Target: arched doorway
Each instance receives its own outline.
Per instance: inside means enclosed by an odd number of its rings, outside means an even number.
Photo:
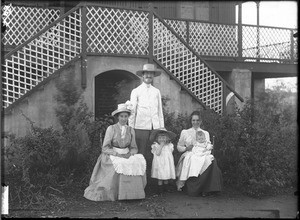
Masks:
[[[138,86],[140,84],[140,80],[138,76],[127,71],[121,70],[112,70],[110,71],[104,72],[100,74],[95,77],[95,117],[98,118],[106,114],[110,115],[112,111],[113,111],[117,108],[117,104],[127,102],[125,101],[130,100],[130,96],[131,90]]]

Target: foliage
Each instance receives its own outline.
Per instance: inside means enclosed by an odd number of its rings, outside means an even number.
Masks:
[[[54,130],[52,127],[44,129],[34,126],[31,122],[31,133],[23,137],[17,138],[13,136],[10,139],[10,145],[5,150],[5,164],[7,169],[6,182],[10,187],[11,198],[10,200],[13,204],[17,203],[24,208],[33,208],[42,206],[42,208],[51,208],[55,207],[58,209],[62,209],[64,204],[64,200],[60,195],[56,195],[49,191],[49,186],[56,184],[57,180],[57,166],[59,159],[59,150],[60,146],[59,137],[59,132]]]
[[[170,112],[167,106],[168,106],[168,102],[170,101],[170,98],[166,96],[163,96],[162,99],[163,113],[164,117],[165,127],[166,129],[175,133],[176,134],[176,138],[172,141],[174,145],[174,153],[173,151],[174,161],[176,165],[181,155],[181,154],[177,149],[176,145],[177,145],[181,132],[183,129],[187,129],[189,121],[188,123],[189,117],[188,118],[187,114],[180,114],[180,113],[176,115],[175,112]]]
[[[297,131],[298,129],[296,107],[292,102],[288,102],[291,92],[284,89],[282,85],[272,90],[267,90],[256,97],[255,100],[246,100],[243,109],[237,109],[234,114],[220,115],[211,110],[202,110],[203,129],[209,131],[211,140],[214,141],[214,148],[213,153],[222,172],[223,176],[224,184],[236,188],[249,195],[259,197],[267,195],[273,195],[281,192],[290,187],[295,187],[297,183]],[[163,97],[164,112],[165,120],[165,127],[178,135],[176,140],[174,141],[175,149],[181,130],[187,128],[189,117],[186,115],[171,113],[166,110],[168,98]],[[175,164],[181,156],[179,152],[175,150],[174,153]]]
[[[70,76],[57,83],[58,94],[53,98],[58,102],[55,108],[56,116],[61,126],[61,130],[55,130],[51,127],[47,128],[41,128],[34,126],[34,122],[23,114],[31,125],[31,133],[23,137],[15,138],[13,134],[9,136],[9,144],[5,148],[6,182],[10,184],[12,201],[19,204],[20,207],[27,208],[32,208],[36,207],[45,208],[55,207],[59,209],[64,207],[64,201],[61,194],[53,194],[53,188],[58,192],[69,187],[74,181],[87,185],[94,165],[101,152],[101,144],[107,127],[112,123],[112,119],[106,115],[96,120],[95,121],[87,106],[83,101],[81,96],[81,92],[77,90],[74,80]]]

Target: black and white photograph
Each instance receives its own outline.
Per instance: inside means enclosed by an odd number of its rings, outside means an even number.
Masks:
[[[239,218],[299,218],[298,195],[298,1],[151,1],[1,0],[1,189],[1,218],[142,219]]]

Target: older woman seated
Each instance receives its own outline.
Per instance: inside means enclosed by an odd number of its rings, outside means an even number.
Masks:
[[[141,199],[145,198],[145,194],[144,189],[146,185],[146,161],[142,154],[137,154],[138,150],[135,140],[135,133],[133,129],[127,125],[128,119],[131,112],[129,106],[126,104],[119,104],[118,109],[112,112],[112,115],[118,119],[117,123],[108,127],[106,131],[102,147],[102,152],[99,157],[94,168],[90,181],[90,185],[84,190],[84,197],[90,200],[97,201],[104,201],[108,200],[113,201],[118,200]]]
[[[192,124],[192,128],[182,131],[178,143],[177,148],[179,152],[184,152],[181,156],[176,167],[177,184],[177,188],[180,192],[185,185],[187,194],[191,196],[196,196],[200,195],[205,196],[210,192],[217,192],[221,191],[222,187],[222,175],[214,157],[211,153],[213,147],[210,141],[210,137],[208,132],[200,128],[200,124],[202,124],[201,116],[199,111],[194,111],[191,115],[190,119]]]

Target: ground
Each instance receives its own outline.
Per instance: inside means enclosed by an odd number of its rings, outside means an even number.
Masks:
[[[64,197],[66,201],[66,205],[63,211],[37,210],[18,210],[11,207],[10,208],[8,217],[55,217],[78,218],[169,218],[236,218],[240,217],[245,218],[296,218],[298,209],[298,196],[295,195],[296,189],[289,189],[286,193],[279,195],[270,197],[266,197],[259,199],[246,196],[233,189],[225,188],[222,194],[205,197],[192,197],[188,196],[183,192],[176,191],[165,193],[159,196],[153,192],[147,192],[146,198],[142,200],[137,200],[108,202],[95,202],[87,200],[83,196],[84,187],[77,187],[64,192]]]

